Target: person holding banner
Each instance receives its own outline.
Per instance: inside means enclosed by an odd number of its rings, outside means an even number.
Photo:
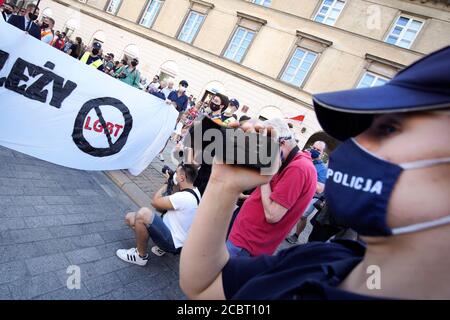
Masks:
[[[30,4],[26,6],[25,16],[16,15],[12,15],[7,22],[12,25],[26,32],[32,36],[39,40],[41,39],[41,31],[38,25],[33,21],[37,20],[39,13],[39,9],[35,4]]]

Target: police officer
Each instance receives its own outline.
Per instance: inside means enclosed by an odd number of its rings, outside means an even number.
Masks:
[[[447,252],[450,241],[450,219],[448,191],[450,187],[450,82],[450,46],[425,57],[404,70],[383,86],[313,95],[314,107],[319,122],[324,131],[343,142],[330,156],[325,192],[328,207],[337,223],[355,230],[364,242],[345,241],[315,242],[291,248],[273,256],[230,258],[225,245],[226,230],[237,198],[242,191],[268,182],[272,177],[260,175],[257,171],[241,167],[214,163],[208,185],[181,253],[180,266],[180,286],[189,299],[278,299],[370,299],[383,298],[406,299],[450,299],[450,257]],[[248,125],[245,129],[257,131]]]

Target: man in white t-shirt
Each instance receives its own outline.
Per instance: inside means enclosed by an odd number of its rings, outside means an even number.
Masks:
[[[137,247],[129,249],[119,249],[116,253],[119,258],[127,262],[143,266],[147,264],[149,257],[147,252],[148,244],[148,239],[151,238],[156,245],[152,248],[152,252],[158,256],[162,256],[165,252],[178,253],[181,251],[198,207],[201,197],[200,192],[193,185],[197,175],[197,167],[192,165],[185,164],[181,164],[177,169],[173,177],[173,181],[180,191],[168,196],[164,196],[167,189],[167,184],[157,191],[152,200],[152,206],[159,211],[167,210],[162,218],[154,212],[148,208],[142,208],[136,213],[128,213],[125,218],[126,224],[135,230]]]

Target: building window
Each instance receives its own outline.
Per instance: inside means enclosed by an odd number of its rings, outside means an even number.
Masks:
[[[388,36],[386,37],[385,42],[405,48],[410,48],[415,39],[422,28],[423,22],[417,19],[407,17],[402,15],[398,17]]]
[[[205,18],[205,16],[199,13],[191,10],[188,16],[178,37],[179,40],[189,43],[192,43],[199,30],[201,25],[203,22]]]
[[[139,24],[145,27],[150,28],[151,28],[154,23],[156,19],[156,17],[160,9],[163,2],[162,0],[150,0],[147,5],[140,20]]]
[[[252,0],[252,3],[259,5],[265,6],[266,7],[270,7],[271,3],[271,0]]]
[[[106,13],[107,12],[111,14],[116,15],[120,6],[121,2],[121,0],[110,0],[106,9]]]
[[[294,86],[301,87],[305,79],[317,57],[317,53],[312,52],[301,48],[296,48],[292,57],[286,67],[281,77],[281,80]]]
[[[356,79],[355,88],[366,88],[378,86],[386,84],[389,80],[393,78],[397,73],[405,67],[405,66],[394,61],[388,60],[384,58],[372,55],[373,54],[366,54],[365,58],[366,62],[362,74],[360,78]]]
[[[358,85],[357,88],[366,88],[384,85],[385,84],[390,80],[386,78],[376,74],[369,72],[365,72]]]
[[[242,27],[238,27],[235,32],[232,38],[224,55],[225,58],[232,60],[238,63],[241,62],[251,43],[254,37],[255,32],[249,30]]]
[[[314,18],[314,22],[315,21],[329,25],[334,25],[338,18],[345,4],[345,0],[323,0],[323,1],[316,14]]]

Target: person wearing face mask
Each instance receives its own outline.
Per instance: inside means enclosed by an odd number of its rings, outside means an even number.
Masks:
[[[450,47],[446,47],[419,60],[397,74],[393,79],[383,86],[319,94],[312,96],[317,118],[324,131],[343,142],[330,156],[325,193],[326,200],[335,220],[357,232],[364,242],[336,240],[325,243],[310,243],[293,247],[274,256],[266,256],[250,259],[230,258],[224,244],[227,224],[239,193],[254,186],[265,184],[271,178],[241,167],[219,164],[214,165],[210,183],[203,197],[181,255],[180,268],[180,287],[190,299],[377,299],[450,299],[450,256],[447,251],[450,240],[450,198],[447,193],[450,188],[450,76]],[[261,131],[264,125],[247,129]]]
[[[223,125],[225,125],[222,120],[222,111],[224,107],[228,105],[229,101],[227,97],[219,93],[212,97],[210,101],[209,106],[210,111],[209,116],[212,120],[218,124]]]
[[[269,182],[257,188],[244,203],[234,222],[226,244],[231,256],[259,256],[265,254],[272,255],[277,248],[296,224],[311,201],[316,190],[317,173],[313,165],[310,153],[300,151],[286,122],[279,118],[266,121],[264,125],[274,127],[279,134],[280,154],[281,165],[279,170]]]
[[[314,204],[320,197],[324,190],[325,182],[326,182],[327,168],[322,160],[322,156],[326,147],[325,142],[321,141],[316,141],[312,146],[309,151],[311,155],[312,160],[317,173],[317,178],[316,191],[314,196],[311,202],[308,206],[306,210],[303,214],[296,228],[296,232],[285,240],[292,244],[297,243],[299,235],[302,233],[306,226],[308,217],[313,213],[315,208]]]
[[[66,34],[63,32],[62,32],[58,34],[54,43],[53,46],[54,47],[59,50],[63,51],[63,49],[65,45],[65,40]]]
[[[53,46],[54,42],[54,33],[53,28],[55,23],[54,19],[49,17],[45,17],[41,26],[41,41],[42,41],[52,46]]]
[[[138,59],[134,58],[130,63],[131,64],[125,67],[124,67],[120,73],[117,77],[117,78],[123,82],[128,84],[136,88],[139,88],[140,80],[140,73],[137,67],[139,63]]]
[[[180,120],[182,115],[186,110],[188,105],[188,96],[186,95],[186,91],[188,87],[188,82],[185,80],[181,80],[183,81],[180,81],[178,90],[175,91],[175,90],[170,93],[167,98],[166,102],[173,105],[179,113],[178,119],[177,120],[177,124]]]
[[[221,117],[222,122],[227,125],[233,122],[238,121],[238,118],[236,114],[239,108],[239,101],[233,98],[229,100],[229,103],[227,108],[223,113]]]
[[[81,56],[80,61],[98,70],[103,72],[104,68],[103,61],[100,55],[100,51],[102,47],[100,43],[95,41],[92,45],[92,47],[91,51],[87,51]]]
[[[228,105],[228,98],[220,93],[218,93],[212,97],[209,104],[209,108],[211,109],[211,113],[205,115],[209,117],[218,124],[223,125],[221,118],[221,111],[224,106]],[[194,184],[200,191],[202,195],[205,190],[209,180],[211,174],[212,166],[210,163],[202,163],[199,170],[197,178]]]
[[[24,16],[17,15],[13,15],[8,19],[8,23],[26,32],[37,39],[41,40],[41,30],[39,26],[35,22],[39,15],[39,9],[36,5],[32,4],[28,4],[25,12]]]
[[[149,208],[142,208],[135,213],[128,213],[125,218],[125,223],[135,231],[137,244],[135,248],[128,249],[119,249],[116,253],[119,258],[126,262],[143,266],[147,264],[149,257],[147,252],[148,244],[148,239],[151,238],[156,245],[151,250],[156,256],[161,256],[168,252],[176,254],[180,252],[186,238],[200,202],[201,196],[197,188],[192,186],[197,174],[197,167],[193,165],[181,164],[177,168],[175,173],[172,178],[179,191],[167,196],[163,196],[167,188],[167,183],[155,193],[152,202],[152,206],[158,210],[167,210],[162,218]]]
[[[2,16],[5,21],[8,22],[9,18],[14,14],[15,7],[12,4],[8,3],[4,3],[3,5]]]

